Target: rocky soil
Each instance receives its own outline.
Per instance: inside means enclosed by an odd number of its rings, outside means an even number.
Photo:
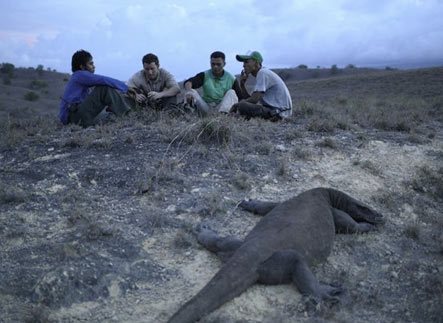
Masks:
[[[346,289],[339,304],[314,304],[302,296],[293,285],[269,286],[255,285],[202,320],[210,322],[443,322],[443,219],[441,213],[443,202],[443,136],[441,118],[421,121],[418,133],[362,126],[350,120],[347,127],[336,126],[331,129],[313,126],[312,121],[317,115],[316,109],[312,112],[299,112],[290,120],[279,123],[257,120],[248,121],[231,116],[211,116],[205,120],[193,115],[175,115],[153,111],[136,112],[127,118],[85,130],[75,126],[60,127],[55,120],[14,121],[4,125],[0,157],[0,322],[165,322],[183,304],[199,291],[221,266],[221,261],[197,244],[192,232],[195,226],[203,222],[222,234],[244,236],[261,218],[238,209],[238,203],[245,198],[282,201],[308,189],[320,186],[339,189],[368,204],[385,216],[386,222],[378,231],[359,235],[337,235],[332,253],[326,262],[313,269],[320,281],[342,285]],[[441,105],[435,110],[441,116]]]

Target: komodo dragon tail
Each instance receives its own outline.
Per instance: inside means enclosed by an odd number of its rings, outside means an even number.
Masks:
[[[240,294],[253,284],[255,283],[258,278],[256,261],[256,257],[250,253],[238,252],[228,261],[200,292],[178,310],[171,318],[168,323],[189,323],[197,321],[222,305],[226,302],[234,298]]]

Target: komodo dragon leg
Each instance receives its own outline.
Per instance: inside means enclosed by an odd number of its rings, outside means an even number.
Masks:
[[[332,208],[332,212],[335,226],[336,233],[362,233],[377,230],[376,226],[366,222],[358,222],[353,219],[350,215],[343,211],[338,209]]]
[[[197,235],[197,241],[203,246],[210,251],[217,254],[218,257],[224,262],[231,257],[234,252],[240,247],[243,241],[233,236],[222,237],[218,236],[215,232],[209,229],[203,228]]]
[[[253,200],[249,201],[242,201],[239,205],[241,208],[252,213],[260,215],[265,215],[278,205],[280,203],[274,202],[269,202],[256,200]]]
[[[263,262],[261,264],[258,268],[259,277],[258,282],[263,284],[272,285],[282,284],[294,282],[301,294],[312,296],[318,301],[324,299],[336,302],[340,301],[337,295],[344,291],[342,288],[322,283],[320,283],[310,269],[301,255],[296,251],[292,249],[287,249],[276,252],[269,258]]]

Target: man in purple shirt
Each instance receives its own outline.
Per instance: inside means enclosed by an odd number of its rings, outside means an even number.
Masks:
[[[105,108],[116,115],[120,116],[125,114],[130,110],[130,106],[121,93],[128,93],[128,87],[121,81],[105,76],[94,74],[95,68],[92,56],[88,51],[80,50],[73,54],[72,59],[72,75],[66,87],[63,95],[61,99],[59,114],[60,119],[63,124],[75,123],[85,127],[93,125],[98,121]]]

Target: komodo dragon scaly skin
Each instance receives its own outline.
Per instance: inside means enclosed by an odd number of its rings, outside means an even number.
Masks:
[[[332,249],[335,232],[352,233],[372,231],[376,229],[374,225],[383,222],[382,215],[342,192],[327,188],[315,188],[302,193],[282,203],[277,203],[256,201],[242,202],[239,206],[247,210],[264,216],[243,241],[232,237],[219,238],[212,230],[204,229],[199,232],[197,238],[198,242],[227,262],[201,291],[178,310],[168,322],[173,323],[184,323],[197,321],[223,304],[239,295],[254,283],[275,284],[294,282],[300,292],[318,299],[336,299],[336,295],[341,292],[341,288],[319,283],[309,268],[312,264],[325,261]]]

